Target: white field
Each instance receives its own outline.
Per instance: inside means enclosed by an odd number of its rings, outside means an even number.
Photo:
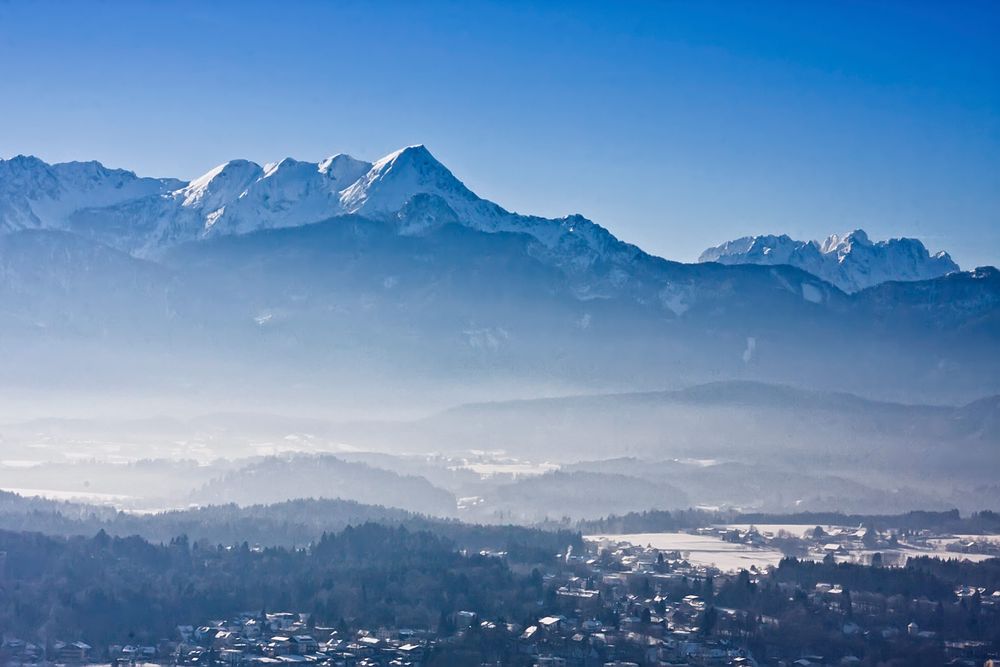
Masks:
[[[783,556],[782,552],[772,549],[761,549],[742,544],[727,543],[715,537],[680,533],[642,533],[622,535],[602,535],[586,536],[585,539],[595,541],[627,542],[640,546],[647,546],[664,551],[679,551],[686,560],[695,565],[716,567],[724,571],[734,571],[755,566],[760,569],[777,564]]]
[[[667,533],[650,533],[584,536],[586,540],[597,542],[627,542],[636,546],[649,547],[664,551],[679,551],[685,559],[694,565],[703,566],[713,566],[723,571],[735,571],[755,566],[759,569],[777,565],[783,556],[779,550],[726,542],[713,536],[671,532]],[[988,559],[990,555],[978,554],[965,554],[947,551],[945,546],[955,539],[930,540],[934,548],[927,549],[905,546],[892,551],[884,550],[883,555],[889,559],[897,558],[904,562],[907,557],[932,556],[944,559],[966,560],[976,562]],[[777,534],[778,530],[784,530],[794,535],[801,535],[815,526],[773,524],[769,525],[757,525],[759,532]],[[838,560],[868,562],[875,551],[851,551],[846,558],[838,556]],[[1000,536],[964,536],[968,538],[1000,540]],[[811,553],[803,558],[821,560],[824,553]],[[824,530],[838,527],[824,525]]]

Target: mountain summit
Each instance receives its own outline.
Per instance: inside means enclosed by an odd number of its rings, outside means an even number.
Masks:
[[[822,242],[812,241],[805,242],[792,239],[786,235],[768,235],[743,237],[706,250],[699,256],[699,262],[716,262],[729,265],[738,264],[789,265],[805,270],[850,293],[890,281],[916,281],[940,277],[961,270],[946,252],[940,252],[932,255],[918,239],[898,238],[872,242],[865,231],[858,229],[843,235],[832,234]]]

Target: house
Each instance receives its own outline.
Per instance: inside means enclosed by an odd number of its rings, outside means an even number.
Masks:
[[[241,664],[245,660],[245,655],[243,651],[232,649],[224,649],[218,653],[218,660],[232,667],[235,667]]]
[[[291,654],[292,648],[291,638],[288,636],[281,635],[272,636],[266,647],[266,652],[269,656],[274,657]]]
[[[291,652],[298,655],[304,655],[317,652],[319,648],[318,642],[310,635],[295,635],[291,637]]]
[[[90,652],[93,647],[81,641],[68,643],[64,642],[56,642],[54,645],[58,661],[69,663],[82,663],[88,661]]]
[[[377,637],[369,636],[364,636],[357,639],[357,644],[373,651],[382,647],[383,645],[383,641]]]
[[[554,632],[560,630],[566,619],[562,616],[548,616],[538,620],[538,626],[543,630],[547,632]]]

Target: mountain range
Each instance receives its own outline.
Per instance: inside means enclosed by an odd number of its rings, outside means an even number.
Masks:
[[[743,237],[706,250],[699,258],[699,262],[716,262],[727,264],[791,265],[805,270],[850,293],[890,281],[917,281],[937,278],[961,270],[944,250],[932,255],[918,239],[902,238],[873,242],[863,230],[858,229],[844,235],[832,235],[822,242],[812,241],[805,242],[794,240],[786,235],[771,235]]]
[[[418,419],[339,422],[255,413],[202,415],[191,419],[50,419],[0,424],[4,458],[0,463],[0,487],[72,498],[84,497],[143,509],[234,502],[244,505],[302,497],[340,498],[469,519],[525,521],[699,505],[764,509],[776,511],[815,509],[899,511],[914,507],[974,511],[1000,503],[993,465],[1000,440],[1000,395],[957,407],[882,402],[851,395],[748,382],[719,382],[679,390],[464,404]]]
[[[550,219],[513,213],[472,193],[423,146],[410,146],[371,163],[340,154],[314,164],[289,158],[264,166],[243,160],[230,161],[191,181],[145,178],[93,162],[50,165],[24,155],[0,163],[0,337],[6,357],[0,391],[8,398],[39,394],[54,404],[59,396],[132,400],[144,396],[190,406],[246,407],[261,404],[313,409],[404,406],[573,391],[644,390],[722,379],[764,380],[906,400],[967,401],[1000,391],[1000,272],[990,266],[962,273],[944,254],[925,258],[922,244],[906,240],[872,244],[861,231],[819,247],[782,241],[770,252],[730,247],[691,265],[651,256],[580,215]],[[738,259],[758,254],[786,258],[769,265]],[[841,274],[826,266],[833,256]]]
[[[406,147],[371,164],[340,153],[315,164],[289,158],[263,166],[244,160],[234,160],[218,166],[189,183],[168,179],[139,178],[132,172],[107,169],[95,162],[49,165],[34,157],[19,156],[0,164],[0,231],[51,229],[69,231],[141,257],[158,257],[168,248],[189,241],[282,228],[296,227],[348,214],[392,224],[400,235],[417,235],[453,222],[488,233],[506,232],[526,234],[566,267],[587,268],[599,261],[617,262],[634,258],[642,252],[615,239],[608,231],[578,215],[555,220],[513,214],[471,192],[422,145]]]

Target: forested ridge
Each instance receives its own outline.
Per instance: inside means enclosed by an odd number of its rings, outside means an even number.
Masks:
[[[496,616],[523,617],[541,594],[540,578],[515,574],[502,558],[459,552],[451,540],[425,531],[367,523],[324,535],[308,548],[251,548],[246,542],[233,546],[205,546],[181,536],[161,546],[137,537],[113,537],[102,531],[91,537],[58,537],[26,532],[0,531],[0,550],[7,553],[0,600],[0,626],[13,635],[39,639],[83,639],[96,645],[128,640],[152,642],[173,635],[175,626],[252,610],[295,609],[310,612],[318,623],[434,629],[442,616],[468,607]]]

